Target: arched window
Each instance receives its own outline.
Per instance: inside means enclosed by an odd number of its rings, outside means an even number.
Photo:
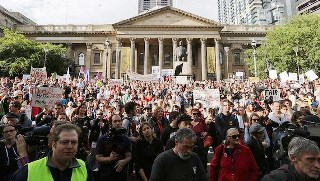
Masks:
[[[78,60],[78,64],[81,65],[85,65],[85,55],[82,51],[80,54],[79,52]]]

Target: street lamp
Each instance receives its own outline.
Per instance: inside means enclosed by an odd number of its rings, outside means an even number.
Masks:
[[[107,38],[104,43],[106,51],[106,63],[105,64],[107,68],[108,64],[107,66],[108,63],[109,49],[110,44],[111,44],[109,40]],[[105,80],[108,76],[106,75],[109,75],[106,67],[105,72]]]
[[[227,76],[225,76],[228,80],[229,78],[228,74],[229,72],[229,53],[228,53],[230,48],[228,47],[224,47],[224,49],[226,53],[226,68],[225,75]]]
[[[296,47],[293,47],[293,49],[296,55],[297,60],[296,62],[297,64],[298,74],[299,76],[299,67],[298,54],[298,50],[299,50],[298,46],[294,46]]]
[[[46,67],[46,61],[47,57],[48,49],[47,47],[44,47],[45,58],[44,63],[44,67]]]
[[[257,47],[256,42],[254,39],[251,41],[251,45],[253,49],[253,53],[254,63],[254,76],[257,77],[257,69],[256,54],[256,45]]]

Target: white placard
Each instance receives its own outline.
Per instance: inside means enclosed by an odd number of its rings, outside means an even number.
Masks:
[[[288,77],[290,81],[298,81],[298,74],[296,73],[289,73]]]
[[[158,66],[152,66],[152,74],[156,74],[159,79],[160,77],[160,67]]]
[[[220,94],[219,89],[206,89],[204,90],[193,90],[193,95],[194,103],[199,102],[205,107],[208,108],[215,108],[220,106]]]
[[[244,76],[244,72],[236,72],[236,76],[239,77],[243,77]]]
[[[23,74],[23,75],[22,79],[25,80],[30,79],[30,74]]]
[[[300,74],[299,77],[299,83],[302,84],[305,82],[304,74]]]
[[[268,100],[272,99],[274,101],[279,101],[280,99],[280,90],[278,89],[265,89],[264,92],[265,98],[263,99]]]
[[[32,106],[35,107],[43,107],[48,106],[49,108],[53,106],[56,102],[60,102],[61,99],[63,94],[62,93],[62,89],[58,88],[46,87],[36,87],[33,89],[32,98]]]
[[[109,81],[109,85],[112,85],[110,86],[115,85],[122,85],[123,84],[123,80],[121,79],[110,79]]]
[[[277,75],[277,71],[275,70],[270,70],[269,73],[269,78],[272,79],[277,79],[278,78]]]
[[[285,82],[289,80],[289,77],[287,72],[285,71],[279,74],[280,80],[281,82]]]
[[[175,83],[178,84],[188,84],[191,82],[188,80],[188,76],[176,76],[175,79]]]
[[[161,74],[161,76],[173,76],[173,69],[162,69]]]
[[[313,70],[310,70],[305,73],[305,74],[308,80],[311,81],[318,79],[318,77],[314,72]]]
[[[30,76],[30,78],[34,78],[36,80],[43,80],[47,79],[47,74],[46,67],[40,68],[35,68],[31,67]]]

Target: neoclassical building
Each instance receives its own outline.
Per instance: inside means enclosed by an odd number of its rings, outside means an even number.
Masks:
[[[57,44],[64,44],[67,48],[67,56],[74,60],[78,67],[83,66],[91,71],[91,77],[100,72],[104,78],[118,78],[125,77],[127,70],[141,74],[150,74],[153,66],[157,66],[160,71],[166,69],[173,69],[182,62],[175,61],[175,56],[180,40],[187,51],[187,57],[183,65],[182,75],[194,75],[196,80],[217,79],[221,79],[233,75],[237,72],[244,72],[246,78],[251,75],[244,61],[244,50],[251,48],[251,42],[254,38],[258,44],[264,40],[267,30],[273,27],[267,26],[223,25],[216,22],[181,10],[173,7],[167,6],[109,25],[16,25],[16,29],[24,34],[27,38],[42,42],[47,42]]]

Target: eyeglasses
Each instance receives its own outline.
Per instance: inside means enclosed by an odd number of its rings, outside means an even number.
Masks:
[[[240,134],[236,134],[236,135],[227,136],[230,137],[233,139],[239,139],[240,138]]]
[[[254,121],[258,121],[260,119],[256,118],[253,118],[250,120]]]
[[[4,131],[5,134],[14,132],[15,131],[17,130],[14,129],[10,130]]]
[[[96,115],[104,115],[102,113],[100,114],[100,113]]]
[[[60,140],[59,143],[65,146],[69,145],[71,143],[72,146],[76,146],[78,144],[78,140]]]

